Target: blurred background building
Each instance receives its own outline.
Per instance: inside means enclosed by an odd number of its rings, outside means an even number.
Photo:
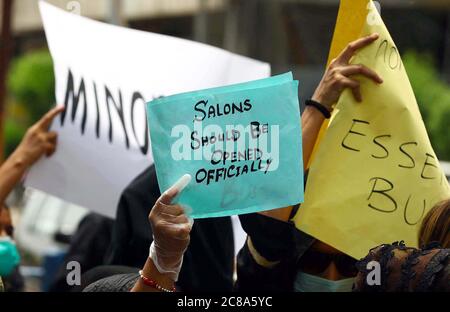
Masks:
[[[61,0],[48,0],[48,2],[73,13],[113,24],[202,42],[270,63],[274,74],[291,71],[300,82],[300,93],[301,101],[311,96],[324,70],[338,10],[339,0],[81,0],[77,1]],[[382,17],[401,53],[434,148],[440,160],[450,160],[450,0],[379,0]],[[0,24],[2,28],[0,43],[0,155],[7,155],[16,147],[28,127],[54,104],[54,81],[52,63],[48,50],[39,12],[37,0],[0,0]],[[31,266],[26,273],[30,276],[42,276],[42,268],[34,266],[36,255],[40,257],[64,250],[67,242],[64,237],[72,233],[85,212],[82,207],[75,207],[37,193],[32,201],[22,201],[22,194],[19,188],[13,201],[18,206],[25,206],[18,232],[24,249],[30,256],[25,258]],[[444,162],[445,169],[450,176],[450,166]]]
[[[199,41],[270,63],[274,74],[291,70],[300,81],[300,95],[302,99],[311,95],[320,78],[324,68],[334,27],[339,1],[335,0],[83,0],[76,1],[62,0],[49,0],[48,2],[67,10],[91,18],[136,29],[164,34]],[[418,86],[414,77],[414,71],[420,70],[419,66],[427,64],[437,80],[450,83],[450,0],[380,0],[381,13],[388,28],[404,57],[405,66],[410,72],[413,87],[425,89],[426,85]],[[12,3],[11,14],[11,59],[16,59],[31,52],[46,50],[46,42],[38,7],[38,0],[3,0],[3,7],[8,2]],[[9,71],[9,97],[17,102],[20,86],[20,78],[12,65]],[[440,157],[450,159],[450,145],[442,153],[437,146],[437,152]],[[41,109],[36,109],[36,114],[46,110],[52,102],[52,98],[46,98],[47,104],[40,104]],[[6,154],[10,151],[13,144],[6,143]],[[428,92],[418,90],[418,99],[421,103],[421,94]],[[428,116],[427,108],[423,108],[424,118]],[[45,55],[40,54],[40,61],[44,63]],[[429,99],[425,98],[422,104],[428,103]],[[433,140],[434,133],[429,133]]]

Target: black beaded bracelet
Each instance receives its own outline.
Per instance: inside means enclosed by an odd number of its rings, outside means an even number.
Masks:
[[[305,106],[312,106],[314,107],[322,113],[326,119],[329,119],[331,116],[331,114],[329,110],[323,105],[313,100],[306,100],[305,102]]]

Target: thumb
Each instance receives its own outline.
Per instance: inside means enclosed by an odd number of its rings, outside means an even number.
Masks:
[[[190,182],[192,178],[190,174],[185,174],[174,184],[167,190],[163,193],[159,199],[159,203],[160,202],[166,205],[170,205],[175,197],[176,196],[183,191],[183,190]]]

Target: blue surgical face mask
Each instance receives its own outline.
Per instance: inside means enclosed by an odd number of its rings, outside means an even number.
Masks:
[[[298,292],[351,292],[354,280],[354,278],[350,278],[334,281],[326,279],[299,271],[296,278],[294,285],[294,290]]]
[[[8,237],[4,238],[0,238],[0,276],[8,276],[19,263],[20,261],[20,257],[15,243]]]

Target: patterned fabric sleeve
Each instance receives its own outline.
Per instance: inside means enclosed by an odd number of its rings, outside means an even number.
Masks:
[[[450,249],[439,248],[438,244],[433,243],[421,249],[407,247],[401,242],[397,242],[392,244],[384,244],[372,249],[366,257],[357,263],[358,273],[354,287],[354,291],[359,292],[411,292],[450,291],[450,273],[449,269],[450,255]],[[374,267],[368,264],[374,261],[379,264],[379,284],[368,281],[372,279]]]

